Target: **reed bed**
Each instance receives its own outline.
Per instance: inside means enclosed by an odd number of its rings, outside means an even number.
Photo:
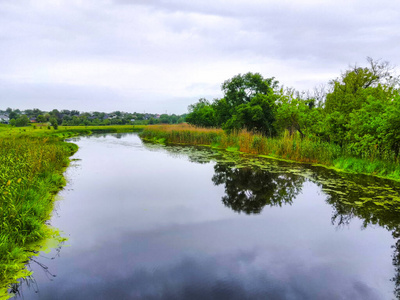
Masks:
[[[190,125],[185,124],[181,125],[157,125],[147,126],[141,134],[141,138],[153,141],[172,143],[198,145],[207,145],[223,149],[233,150],[260,155],[264,155],[304,162],[321,163],[332,163],[341,153],[340,147],[331,144],[314,141],[307,139],[302,139],[296,135],[291,135],[287,132],[281,137],[270,138],[251,132],[244,130],[228,134],[221,129],[216,129],[200,128]]]
[[[143,139],[156,142],[166,143],[198,145],[207,145],[217,148],[231,150],[260,155],[301,162],[320,164],[351,172],[371,174],[397,180],[400,180],[400,165],[394,162],[379,160],[374,157],[355,157],[353,152],[345,147],[341,147],[332,143],[323,142],[317,139],[302,138],[296,134],[290,134],[286,131],[281,136],[272,138],[244,130],[228,134],[221,129],[214,128],[210,129],[206,128],[200,128],[186,124],[178,125],[157,125],[147,126],[140,135]]]

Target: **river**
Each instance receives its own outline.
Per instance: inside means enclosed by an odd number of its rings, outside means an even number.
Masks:
[[[399,281],[399,209],[387,199],[398,200],[399,184],[369,176],[343,174],[320,167],[216,151],[206,148],[144,144],[136,134],[104,134],[77,138],[72,141],[80,147],[66,173],[68,185],[60,194],[51,222],[68,240],[63,246],[48,253],[42,253],[29,263],[35,278],[20,286],[20,299],[360,299],[395,299]]]

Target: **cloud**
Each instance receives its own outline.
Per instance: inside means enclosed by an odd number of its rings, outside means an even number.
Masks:
[[[257,254],[253,252],[224,257],[210,257],[201,259],[187,257],[176,263],[154,269],[137,268],[126,272],[118,272],[110,274],[103,270],[105,262],[99,262],[98,267],[101,268],[94,273],[93,269],[87,273],[75,273],[60,287],[51,286],[45,290],[39,290],[41,299],[112,299],[240,299],[348,299],[381,299],[378,293],[364,283],[344,278],[329,267],[322,265],[316,268],[310,268],[306,265],[286,265],[277,275],[273,269],[257,269]],[[92,276],[95,274],[102,274],[99,276]]]
[[[353,62],[363,63],[366,56],[385,59],[400,65],[400,58],[396,49],[400,37],[397,29],[400,25],[400,3],[386,0],[378,3],[374,1],[301,1],[211,1],[191,2],[180,0],[168,1],[156,0],[142,1],[112,0],[92,1],[0,1],[0,81],[52,85],[67,84],[79,86],[88,85],[100,92],[103,87],[111,88],[131,99],[130,110],[141,106],[135,99],[148,97],[154,90],[163,91],[157,94],[159,104],[148,100],[146,110],[164,110],[164,106],[179,107],[180,112],[186,110],[186,102],[184,107],[170,99],[185,97],[189,100],[211,95],[220,96],[219,88],[205,91],[186,89],[191,86],[205,85],[218,87],[223,81],[239,73],[259,72],[266,77],[274,76],[283,84],[300,89],[311,89],[317,84],[326,82]],[[3,99],[0,106],[12,106]]]

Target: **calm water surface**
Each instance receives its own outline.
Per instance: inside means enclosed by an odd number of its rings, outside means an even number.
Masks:
[[[49,254],[42,254],[30,263],[36,282],[21,286],[22,299],[395,299],[396,280],[399,280],[399,244],[394,237],[399,235],[399,210],[381,208],[375,204],[365,207],[357,204],[360,198],[397,193],[397,187],[390,182],[370,177],[342,175],[320,168],[255,158],[240,158],[228,153],[219,154],[207,149],[197,149],[190,147],[171,147],[143,144],[136,134],[86,136],[75,140],[80,148],[66,174],[69,183],[61,194],[51,224],[61,230],[68,240],[62,248]]]

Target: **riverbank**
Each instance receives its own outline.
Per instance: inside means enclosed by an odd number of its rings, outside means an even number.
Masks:
[[[213,129],[199,128],[185,124],[180,125],[150,125],[146,127],[140,135],[143,140],[160,143],[165,143],[209,146],[214,148],[235,151],[273,158],[305,163],[317,164],[342,171],[372,175],[399,181],[400,179],[400,167],[398,163],[379,160],[371,158],[361,158],[352,156],[349,152],[337,145],[333,144],[305,138],[301,139],[298,135],[291,135],[286,132],[282,137],[268,138],[260,135],[245,131],[241,131],[238,133],[228,134],[221,129]]]
[[[9,290],[21,278],[29,276],[30,272],[25,268],[31,257],[45,248],[49,240],[56,244],[60,243],[65,240],[57,230],[46,224],[51,217],[54,206],[55,196],[66,184],[63,174],[70,162],[70,158],[78,149],[77,145],[63,141],[68,137],[106,132],[130,132],[142,130],[143,126],[60,126],[56,131],[51,127],[44,126],[18,127],[0,126],[0,299],[6,299],[10,297]]]

